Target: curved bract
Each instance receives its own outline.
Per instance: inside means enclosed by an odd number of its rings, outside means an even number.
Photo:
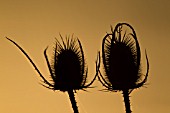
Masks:
[[[143,74],[141,73],[141,69],[140,64],[141,66],[140,60],[141,62],[140,48],[135,31],[134,30],[129,24],[125,23],[118,23],[113,31],[112,26],[111,29],[112,33],[106,35],[103,40],[102,45],[102,55],[105,73],[105,74],[104,78],[100,73],[99,79],[102,83],[108,90],[113,91],[118,91],[129,90],[141,87],[146,81],[147,79],[149,68],[149,64],[148,59],[146,54],[147,66],[147,70],[146,75],[143,81],[141,81],[143,78]]]

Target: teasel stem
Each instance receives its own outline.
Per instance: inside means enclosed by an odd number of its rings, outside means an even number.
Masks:
[[[123,90],[123,94],[124,100],[125,105],[126,113],[131,113],[132,112],[130,106],[130,104],[129,93],[130,95],[129,90]]]
[[[75,96],[73,90],[69,90],[68,93],[72,106],[72,107],[74,111],[74,113],[79,113],[78,110],[77,103],[75,99]]]

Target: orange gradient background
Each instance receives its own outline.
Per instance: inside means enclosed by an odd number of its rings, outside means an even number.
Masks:
[[[144,51],[147,50],[150,66],[149,77],[146,86],[136,90],[131,93],[131,104],[133,113],[170,113],[170,76],[169,78],[170,70],[169,68],[170,64],[170,7],[170,2],[167,0],[156,0],[152,1],[144,0],[131,0],[127,2],[127,0],[85,0],[87,1],[79,0],[66,1],[52,0],[31,0],[27,1],[21,0],[1,0],[0,3],[0,79],[0,113],[71,113],[73,112],[69,98],[67,93],[63,93],[58,91],[54,91],[47,89],[40,85],[41,81],[40,77],[26,58],[15,46],[4,38],[6,36],[17,42],[30,56],[47,79],[49,79],[49,74],[42,51],[49,45],[48,54],[51,58],[55,38],[59,39],[59,32],[64,37],[67,35],[72,35],[74,32],[74,36],[79,38],[83,47],[89,71],[88,74],[88,82],[90,82],[95,73],[95,62],[97,54],[97,51],[101,50],[101,44],[106,32],[110,32],[110,25],[114,26],[120,22],[126,22],[133,26],[136,32],[141,47],[143,72],[145,75],[146,67],[146,61],[144,58]],[[106,92],[98,91],[104,88],[97,79],[94,84],[95,88],[87,89],[89,92],[81,91],[77,91],[76,98],[80,113],[125,113],[123,98],[121,92]]]

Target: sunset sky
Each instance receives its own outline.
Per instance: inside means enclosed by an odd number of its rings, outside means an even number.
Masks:
[[[50,90],[40,85],[41,79],[24,55],[11,43],[4,38],[7,37],[17,42],[30,56],[47,79],[49,78],[49,73],[43,54],[44,49],[49,45],[49,48],[47,52],[49,57],[51,57],[54,44],[55,38],[60,39],[60,33],[63,37],[74,34],[75,37],[78,37],[82,44],[89,71],[88,74],[88,82],[90,82],[94,76],[95,72],[95,62],[97,54],[97,51],[101,50],[102,39],[106,34],[106,32],[110,32],[110,26],[116,27],[114,26],[120,22],[126,22],[133,26],[136,32],[139,43],[141,47],[142,59],[142,64],[143,74],[146,74],[146,63],[144,51],[147,50],[150,65],[150,69],[147,84],[143,87],[132,92],[130,96],[132,113],[170,113],[170,56],[170,1],[166,0],[127,0],[99,0],[71,0],[26,0],[1,0],[0,3],[0,79],[0,113],[73,113],[68,95],[69,94],[63,92]],[[76,98],[80,113],[125,113],[123,98],[121,92],[105,92],[99,91],[104,88],[97,79],[93,85],[96,88],[87,89],[89,92],[81,91],[77,91]]]

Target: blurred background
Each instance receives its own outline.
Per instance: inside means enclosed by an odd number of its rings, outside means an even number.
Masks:
[[[91,1],[75,0],[70,1],[66,0],[61,1],[57,0],[31,0],[27,1],[19,0],[1,0],[0,3],[0,81],[0,112],[3,113],[72,113],[71,104],[67,93],[63,93],[58,91],[54,91],[47,89],[40,85],[41,81],[40,77],[26,58],[15,46],[3,37],[7,37],[17,42],[30,56],[47,79],[49,79],[49,74],[43,54],[44,49],[49,45],[48,56],[51,57],[54,44],[55,38],[60,39],[59,32],[63,37],[74,34],[74,36],[79,38],[82,44],[89,71],[88,76],[89,83],[95,74],[95,62],[97,55],[97,51],[101,50],[101,46],[102,40],[106,33],[111,31],[110,26],[114,28],[117,23],[122,22],[126,22],[133,26],[136,32],[141,47],[142,57],[142,64],[143,74],[146,74],[146,63],[144,51],[147,50],[150,66],[149,76],[146,86],[133,91],[130,96],[133,113],[166,113],[170,112],[169,105],[170,107],[170,76],[169,78],[170,71],[169,67],[170,63],[170,51],[170,32],[170,1],[166,0],[156,0],[152,1],[144,0],[132,0],[127,2],[126,0],[95,0]],[[88,90],[88,92],[82,91],[77,91],[76,98],[80,112],[81,113],[125,113],[123,98],[121,92],[103,92],[98,90],[104,89],[97,79],[93,85],[97,87]]]

